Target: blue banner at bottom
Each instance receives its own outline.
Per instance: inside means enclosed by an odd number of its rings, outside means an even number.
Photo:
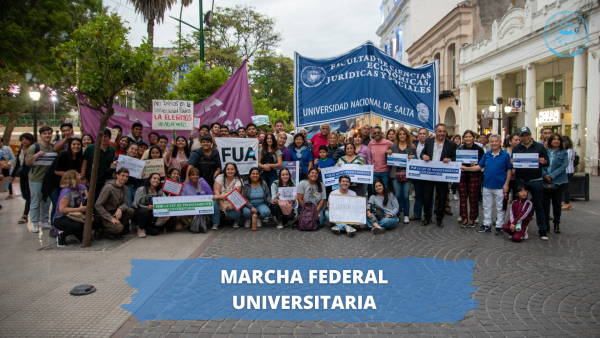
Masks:
[[[477,307],[478,303],[471,295],[477,288],[472,286],[474,262],[470,260],[448,261],[430,258],[378,259],[241,259],[219,258],[169,261],[159,260],[132,260],[131,276],[125,280],[138,291],[132,297],[132,303],[121,306],[141,321],[154,320],[203,320],[231,318],[253,320],[333,321],[350,322],[455,322],[464,318],[466,312]]]

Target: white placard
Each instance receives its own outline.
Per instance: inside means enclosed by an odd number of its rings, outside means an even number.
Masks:
[[[254,116],[251,116],[252,120],[253,123],[258,126],[261,125],[268,125],[269,123],[269,117],[266,115],[258,115]]]
[[[513,153],[513,167],[516,168],[523,168],[527,169],[532,168],[539,168],[539,154],[535,153]]]
[[[109,142],[115,144],[116,138],[119,132],[119,130],[110,128],[106,128],[110,130],[111,134],[111,138]]]
[[[171,100],[152,100],[153,104],[152,119],[152,130],[193,130],[193,101]]]
[[[215,140],[219,154],[223,171],[228,162],[236,163],[240,174],[244,175],[248,174],[250,169],[258,166],[257,154],[258,148],[258,140],[251,138],[226,138],[216,137]]]
[[[366,224],[366,197],[357,197],[341,195],[332,195],[329,196],[329,221],[333,223],[354,224]]]
[[[182,183],[168,179],[165,179],[163,184],[162,189],[164,193],[168,193],[175,196],[180,196],[184,185]]]
[[[408,158],[408,154],[403,154],[393,153],[393,154],[387,156],[387,165],[392,166],[406,167],[407,166]]]
[[[36,166],[47,166],[51,165],[54,160],[57,156],[57,153],[53,152],[49,152],[51,153],[45,153],[45,155],[40,156],[35,159],[33,165]]]
[[[296,198],[297,191],[297,187],[279,187],[278,190],[279,196],[279,200],[295,200]]]
[[[478,163],[478,150],[457,150],[456,153],[456,161],[458,162],[471,164],[469,163]]]
[[[194,117],[194,129],[200,129],[201,123],[201,117]]]
[[[247,203],[248,203],[246,199],[243,196],[237,189],[232,189],[234,190],[227,195],[226,194],[226,199],[229,201],[236,211],[238,211]]]
[[[197,195],[195,196],[183,196],[161,197],[153,197],[153,213],[154,217],[180,216],[199,215],[210,215],[214,213],[214,208],[212,199],[213,195]]]
[[[440,182],[453,182],[457,183],[460,182],[461,170],[462,162],[454,162],[444,163],[441,161],[431,161],[427,162],[423,160],[410,160],[408,164],[406,177],[410,179],[426,180]]]
[[[123,167],[129,170],[129,176],[140,179],[144,170],[146,163],[145,161],[124,155],[119,155],[116,170],[118,170]]]
[[[334,165],[336,166],[321,169],[323,179],[323,183],[327,186],[332,186],[338,184],[339,176],[343,175],[347,175],[351,177],[351,182],[356,183],[360,183],[373,184],[373,165],[349,164],[343,164],[342,166]]]

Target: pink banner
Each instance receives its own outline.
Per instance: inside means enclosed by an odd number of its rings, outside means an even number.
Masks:
[[[211,96],[194,106],[194,116],[201,118],[201,124],[210,124],[216,122],[228,126],[230,130],[246,125],[251,122],[251,118],[254,114],[248,79],[247,63],[245,60],[235,73]],[[129,109],[115,104],[113,107],[116,113],[109,119],[108,128],[117,125],[122,127],[124,136],[129,135],[132,124],[136,122],[140,123],[144,126],[142,135],[144,140],[148,141],[148,134],[153,131],[172,139],[172,130],[152,130],[152,113]],[[83,134],[91,134],[95,140],[98,131],[102,114],[97,111],[81,105],[82,130]],[[177,135],[189,137],[190,130],[177,131]],[[196,129],[193,136],[197,137]]]

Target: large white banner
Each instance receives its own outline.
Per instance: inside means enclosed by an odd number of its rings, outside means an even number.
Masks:
[[[196,196],[182,196],[160,197],[153,197],[153,213],[154,217],[180,216],[197,215],[209,215],[214,213],[213,201],[212,200],[213,195],[198,195]]]
[[[406,176],[410,179],[424,180],[442,182],[453,182],[457,183],[460,182],[461,170],[462,163],[458,162],[443,163],[442,161],[431,161],[427,162],[423,160],[410,160],[408,164]]]
[[[338,184],[339,177],[342,175],[347,175],[351,177],[351,182],[356,183],[360,183],[373,184],[373,165],[349,164],[343,164],[342,166],[334,165],[336,166],[321,169],[323,179],[323,183],[327,186],[332,186]]]
[[[228,162],[232,162],[236,164],[239,172],[242,176],[248,174],[251,168],[258,166],[258,139],[246,138],[223,138],[217,137],[215,139],[223,170]]]

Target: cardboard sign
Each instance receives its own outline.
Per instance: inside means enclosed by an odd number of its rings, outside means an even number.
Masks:
[[[156,173],[157,173],[162,177],[166,176],[165,175],[165,171],[164,160],[162,159],[151,159],[147,160],[144,160],[145,164],[143,172],[141,178],[144,179],[148,178],[151,174]]]
[[[201,117],[194,117],[194,129],[195,129],[199,130],[201,126]]]
[[[111,137],[110,142],[114,144],[115,144],[116,139],[119,132],[119,130],[110,128],[106,128],[109,129],[111,133]]]
[[[145,161],[124,155],[119,155],[116,170],[118,170],[123,167],[129,170],[129,176],[140,179],[144,170],[146,163]]]
[[[54,160],[57,156],[57,153],[53,152],[49,152],[51,153],[45,153],[45,155],[40,156],[35,159],[33,165],[35,166],[39,165],[40,166],[47,166],[51,165]]]
[[[340,195],[335,195],[331,194],[329,197],[329,219],[332,223],[355,224],[365,224],[367,215],[366,212],[366,197],[359,197]]]
[[[236,189],[235,189],[227,195],[226,194],[226,198],[231,204],[236,211],[239,211],[247,202],[247,201],[240,192]]]
[[[254,124],[258,126],[261,125],[268,125],[269,123],[269,117],[266,115],[257,115],[251,117]]]
[[[163,184],[162,189],[164,193],[168,193],[175,196],[180,196],[182,190],[184,186],[183,183],[178,182],[170,179],[165,179]]]
[[[171,100],[152,100],[153,104],[152,117],[152,130],[193,130],[193,101]]]
[[[184,196],[162,197],[153,197],[153,213],[154,217],[180,216],[199,215],[210,215],[214,213],[214,208],[212,199],[213,195],[198,195],[196,196]]]

